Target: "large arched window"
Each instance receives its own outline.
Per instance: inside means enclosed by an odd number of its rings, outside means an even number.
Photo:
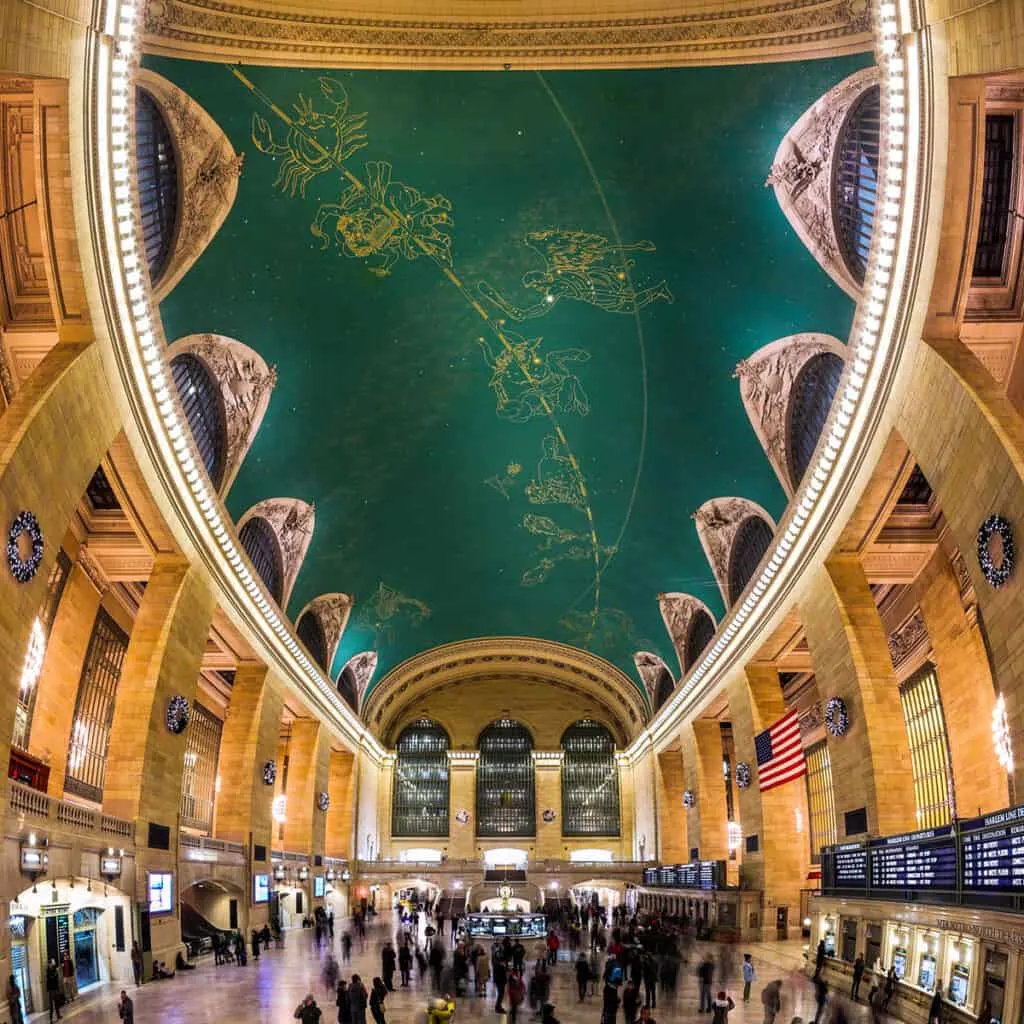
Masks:
[[[568,728],[562,736],[561,745],[564,752],[562,770],[562,810],[563,834],[569,836],[616,836],[620,834],[620,816],[618,774],[614,738],[605,726],[590,720],[581,720]]]
[[[808,467],[825,424],[842,374],[843,360],[834,352],[822,352],[808,359],[801,369],[793,385],[789,403],[787,438],[787,457],[790,479],[794,489],[798,487]]]
[[[156,102],[144,89],[137,89],[135,108],[135,138],[139,200],[145,250],[151,281],[155,284],[166,267],[173,245],[179,202],[179,184],[174,147],[169,128]]]
[[[485,837],[532,836],[536,833],[534,778],[531,736],[525,727],[515,721],[499,720],[486,728],[480,735],[477,780],[477,835]]]
[[[842,128],[837,148],[833,181],[833,208],[836,234],[844,261],[851,276],[861,285],[864,281],[878,198],[878,179],[880,136],[880,91],[877,85],[866,90],[852,106]]]
[[[195,443],[214,488],[219,490],[224,478],[227,450],[227,424],[220,388],[212,375],[200,359],[189,353],[182,353],[171,360],[171,373]]]
[[[654,707],[655,711],[659,710],[670,698],[674,688],[675,682],[672,675],[668,670],[663,668],[659,673],[655,692],[654,703]]]
[[[684,671],[689,671],[697,662],[712,639],[715,631],[715,625],[710,615],[702,609],[698,609],[691,620],[686,639]]]
[[[337,685],[339,693],[354,711],[358,713],[358,697],[355,677],[351,667],[346,665],[339,676]]]
[[[323,629],[318,616],[312,611],[306,611],[299,619],[296,629],[299,638],[315,661],[323,670],[327,671],[327,644]]]
[[[428,719],[421,719],[404,728],[397,740],[392,805],[392,835],[398,837],[445,837],[449,831],[449,769],[448,762],[449,738],[443,727]]]
[[[740,526],[735,536],[731,553],[728,578],[730,605],[734,604],[743,592],[768,548],[773,535],[772,527],[759,516],[749,516]]]
[[[254,516],[245,522],[239,533],[239,539],[254,568],[275,601],[280,603],[283,592],[283,568],[279,544],[273,528],[267,520],[260,516]]]

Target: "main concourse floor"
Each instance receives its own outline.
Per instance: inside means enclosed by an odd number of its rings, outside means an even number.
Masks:
[[[131,990],[137,1024],[216,1024],[227,1022],[282,1024],[293,1019],[295,1007],[308,992],[313,992],[323,1011],[323,1024],[333,1024],[338,1018],[333,996],[327,997],[320,975],[329,947],[316,951],[311,930],[289,931],[284,949],[272,949],[245,967],[213,964],[212,956],[203,957],[195,971]],[[741,1004],[742,984],[737,976],[725,986],[738,1004],[728,1024],[763,1024],[759,990],[775,977],[783,980],[783,1006],[777,1022],[787,1024],[797,1016],[808,1022],[814,1018],[813,987],[799,969],[804,957],[800,943],[751,944],[729,947],[737,973],[742,952],[751,952],[757,975],[750,1004]],[[560,1024],[599,1024],[601,1013],[599,994],[578,1003],[572,963],[565,948],[553,972],[552,998]],[[696,965],[693,961],[682,966],[675,998],[660,998],[653,1015],[658,1022],[708,1022],[710,1016],[698,1013]],[[358,972],[367,985],[380,973],[380,950],[398,920],[389,913],[370,924],[363,950],[356,938],[351,966],[342,966],[342,978]],[[64,1008],[63,1019],[81,1024],[117,1021],[117,1001],[121,985],[102,983]],[[385,1006],[387,1024],[423,1024],[430,979],[420,979],[414,969],[411,988],[398,989],[388,996]],[[454,1022],[470,1020],[504,1023],[506,1018],[493,1012],[494,988],[489,985],[487,998],[468,996],[458,1000]],[[712,943],[696,943],[694,956],[718,955],[721,949]],[[333,953],[341,961],[340,936],[348,922],[337,922]],[[864,1002],[853,1015],[854,1024],[869,1020]],[[519,1024],[531,1024],[533,1016],[525,1005],[519,1015]],[[31,1015],[32,1022],[48,1020],[45,1012]],[[527,951],[535,960],[541,946]]]

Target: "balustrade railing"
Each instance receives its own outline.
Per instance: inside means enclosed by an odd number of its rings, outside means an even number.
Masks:
[[[54,798],[29,786],[8,779],[9,794],[7,799],[11,812],[76,829],[129,840],[133,834],[133,823],[69,801]]]

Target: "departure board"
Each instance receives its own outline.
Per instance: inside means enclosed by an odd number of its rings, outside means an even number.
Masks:
[[[957,861],[956,844],[952,826],[943,827],[872,840],[869,844],[870,885],[872,889],[895,890],[908,892],[926,890],[953,892],[957,886]]]
[[[866,890],[868,882],[868,852],[865,843],[853,843],[839,844],[831,847],[832,871],[831,883],[834,889]]]
[[[1017,807],[977,818],[964,820],[960,822],[962,871],[962,885],[964,890],[993,893],[1024,889],[1024,807]]]
[[[726,871],[724,861],[700,861],[684,864],[663,866],[644,870],[644,884],[651,885],[695,889],[713,890],[725,887]]]

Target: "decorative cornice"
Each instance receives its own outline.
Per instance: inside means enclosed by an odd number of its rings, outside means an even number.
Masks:
[[[535,764],[540,765],[556,766],[561,764],[564,758],[564,754],[563,750],[543,751],[534,750],[531,754],[532,759]]]
[[[479,751],[449,750],[447,756],[450,763],[454,762],[463,763],[476,763],[479,759]]]
[[[482,2],[478,17],[422,19],[420,6],[409,4],[409,17],[315,16],[283,9],[272,3],[233,3],[216,0],[148,0],[145,16],[146,48],[152,51],[186,57],[329,67],[389,67],[470,69],[650,66],[701,64],[727,59],[791,60],[803,56],[859,51],[868,48],[870,24],[867,0],[796,0],[669,16],[636,17],[628,4],[604,3],[594,18],[552,17],[538,5],[537,18],[500,19]]]
[[[888,645],[894,668],[898,668],[913,655],[929,645],[929,637],[926,625],[921,610],[917,608],[900,626],[888,635]]]
[[[76,558],[76,563],[83,571],[100,595],[104,594],[110,585],[96,557],[89,548],[87,543],[82,543],[79,548]]]

